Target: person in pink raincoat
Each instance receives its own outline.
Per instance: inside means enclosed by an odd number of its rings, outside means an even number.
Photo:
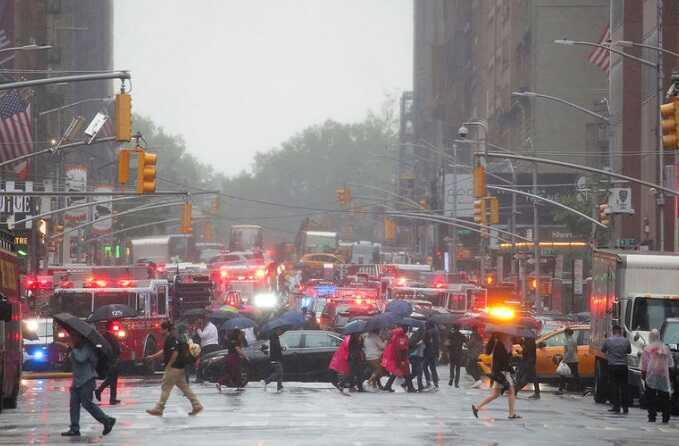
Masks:
[[[393,392],[392,385],[397,377],[401,377],[405,378],[408,392],[415,392],[412,382],[412,377],[410,371],[410,365],[408,357],[408,338],[403,328],[400,327],[393,330],[391,337],[383,353],[381,365],[390,375],[386,385],[382,390]]]
[[[645,392],[648,414],[648,422],[656,422],[657,409],[659,405],[662,412],[662,423],[668,423],[670,418],[671,403],[670,401],[671,385],[669,371],[674,365],[672,354],[668,347],[659,339],[658,331],[654,329],[649,334],[649,343],[645,348],[643,352],[641,365],[642,379],[645,384]]]
[[[345,336],[343,341],[335,352],[329,364],[329,368],[335,371],[339,376],[339,380],[336,385],[342,392],[342,387],[343,377],[349,375],[351,371],[351,368],[349,362],[349,344],[351,336]]]

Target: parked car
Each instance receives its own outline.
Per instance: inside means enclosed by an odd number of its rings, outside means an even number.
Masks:
[[[555,370],[564,355],[564,347],[566,343],[565,326],[545,334],[536,340],[537,349],[536,370],[539,381],[544,382],[551,382],[560,379]],[[574,332],[578,346],[577,350],[579,363],[578,369],[581,379],[590,380],[594,378],[594,355],[590,354],[589,346],[591,330],[589,325],[571,325],[570,327]],[[492,355],[481,354],[479,364],[484,373],[490,373],[492,361]],[[518,358],[521,354],[521,346],[517,344],[514,347],[514,356]]]
[[[332,382],[335,376],[328,368],[332,356],[343,340],[337,333],[312,330],[294,330],[283,333],[280,337],[280,341],[283,348],[283,357],[284,381],[320,382]],[[244,349],[249,362],[244,366],[247,370],[247,376],[249,381],[265,379],[269,374],[270,368],[268,354],[268,341],[252,343]],[[204,377],[211,381],[217,381],[224,373],[226,350],[221,350],[210,354],[201,359],[199,366]]]

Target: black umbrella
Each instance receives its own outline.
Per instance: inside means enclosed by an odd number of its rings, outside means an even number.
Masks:
[[[53,320],[60,324],[68,331],[78,333],[86,340],[96,347],[101,349],[106,356],[113,357],[111,346],[107,340],[96,330],[94,326],[76,317],[69,313],[60,313],[53,316]]]
[[[409,317],[405,317],[401,319],[400,319],[398,323],[400,325],[404,325],[417,328],[424,328],[425,326],[425,322],[420,320]]]
[[[354,320],[346,324],[343,329],[343,334],[348,335],[366,332],[367,321],[359,319],[358,320]]]
[[[438,313],[430,316],[430,320],[436,324],[445,325],[449,326],[456,325],[457,321],[463,316],[462,314],[448,313]]]
[[[255,327],[256,323],[250,319],[245,317],[240,316],[233,319],[228,320],[223,324],[221,328],[225,330],[245,329]]]
[[[513,325],[508,325],[486,324],[486,333],[500,333],[509,335],[513,337],[517,337],[534,338],[537,336],[535,331],[525,327]]]
[[[87,319],[88,322],[110,321],[124,318],[137,317],[137,312],[127,305],[121,304],[109,304],[97,308]]]
[[[217,322],[219,325],[225,321],[236,318],[238,317],[238,313],[231,312],[227,311],[214,311],[207,316],[209,320]]]

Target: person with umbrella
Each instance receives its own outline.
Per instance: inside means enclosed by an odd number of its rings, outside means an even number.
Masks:
[[[536,369],[536,361],[537,357],[536,342],[534,337],[523,337],[522,347],[521,368],[522,382],[519,387],[523,387],[527,383],[533,383],[534,393],[530,398],[535,399],[540,399],[540,389]]]
[[[188,400],[190,400],[192,406],[192,410],[188,415],[195,416],[203,410],[203,406],[190,388],[186,379],[184,368],[186,364],[186,358],[189,354],[186,350],[187,345],[179,342],[173,324],[169,321],[163,321],[161,324],[161,330],[165,337],[164,348],[154,354],[143,358],[146,360],[152,360],[164,357],[165,368],[161,386],[161,395],[159,400],[155,407],[146,411],[149,415],[158,416],[162,416],[167,401],[173,388],[177,386]]]
[[[486,405],[498,398],[503,392],[507,391],[508,395],[508,419],[517,419],[522,418],[515,412],[516,394],[516,386],[510,363],[512,352],[512,339],[510,335],[504,333],[494,332],[486,347],[486,353],[493,355],[492,366],[492,378],[494,382],[492,393],[477,405],[472,405],[472,411],[475,417],[478,418],[478,412]]]
[[[472,328],[467,346],[468,350],[468,355],[466,365],[466,370],[469,375],[472,376],[475,382],[472,384],[472,388],[479,388],[483,383],[481,379],[481,372],[478,363],[480,354],[483,352],[484,345],[483,340],[477,328]]]
[[[425,326],[424,343],[425,347],[424,352],[424,361],[423,368],[428,388],[433,380],[435,389],[439,389],[439,379],[437,370],[437,366],[440,350],[440,338],[439,331],[436,325],[433,321],[427,321]]]
[[[409,341],[409,356],[413,378],[417,377],[417,391],[423,391],[423,379],[424,353],[425,347],[423,329],[420,329],[412,335]]]
[[[106,340],[110,343],[113,355],[112,356],[106,378],[99,387],[94,390],[94,394],[97,401],[101,401],[101,395],[106,387],[110,387],[109,402],[110,405],[115,405],[120,403],[121,401],[117,399],[117,389],[119,370],[119,366],[120,344],[112,332],[106,331],[103,335]]]
[[[279,392],[283,390],[282,380],[284,372],[282,362],[283,358],[282,349],[280,342],[280,336],[284,331],[283,329],[284,325],[282,320],[275,324],[270,323],[271,331],[269,338],[269,359],[272,372],[264,381],[264,390],[266,391],[268,384],[273,381],[277,381],[277,391]]]
[[[369,384],[376,388],[382,389],[381,378],[384,374],[384,369],[381,367],[380,362],[385,347],[385,343],[380,336],[380,332],[377,328],[369,332],[365,337],[364,344],[366,360],[372,372],[372,373],[368,380],[368,384]]]
[[[365,357],[363,339],[360,333],[351,333],[348,348],[348,360],[350,371],[348,375],[343,378],[344,384],[351,389],[355,388],[360,392],[365,392],[362,384],[363,380],[363,373],[365,361]],[[340,391],[342,391],[342,383],[339,384]]]
[[[195,332],[200,339],[200,345],[201,347],[200,360],[206,355],[220,349],[219,342],[219,336],[217,328],[203,313],[197,320],[197,323],[195,328]],[[202,374],[201,369],[197,367],[195,383],[202,383],[204,380]]]
[[[236,328],[231,330],[227,339],[227,350],[228,352],[225,358],[225,372],[223,378],[215,385],[220,393],[222,386],[233,387],[241,389],[242,378],[241,377],[241,361],[248,361],[242,349],[243,332],[240,329]]]
[[[407,327],[398,327],[392,331],[391,337],[384,351],[381,364],[390,375],[386,385],[383,389],[385,391],[393,392],[392,385],[397,377],[405,378],[408,392],[415,392],[412,382],[412,377],[410,371],[410,367],[408,359],[408,338],[406,334]]]
[[[467,338],[459,331],[459,327],[457,325],[453,325],[448,335],[447,343],[449,359],[449,364],[450,372],[448,385],[452,386],[454,382],[455,388],[459,388],[459,383],[461,372],[461,368],[464,363],[464,356],[463,347],[467,342]]]
[[[68,327],[71,344],[70,357],[72,368],[72,383],[70,391],[70,429],[60,435],[69,437],[80,436],[80,410],[81,406],[104,426],[103,435],[109,434],[116,423],[116,419],[105,414],[91,399],[96,385],[95,381],[97,374],[95,369],[97,364],[98,358],[94,348],[80,333]]]

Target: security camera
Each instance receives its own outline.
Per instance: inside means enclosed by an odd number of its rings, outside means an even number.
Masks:
[[[467,127],[463,125],[458,130],[458,136],[462,138],[466,138],[468,135],[469,131]]]

